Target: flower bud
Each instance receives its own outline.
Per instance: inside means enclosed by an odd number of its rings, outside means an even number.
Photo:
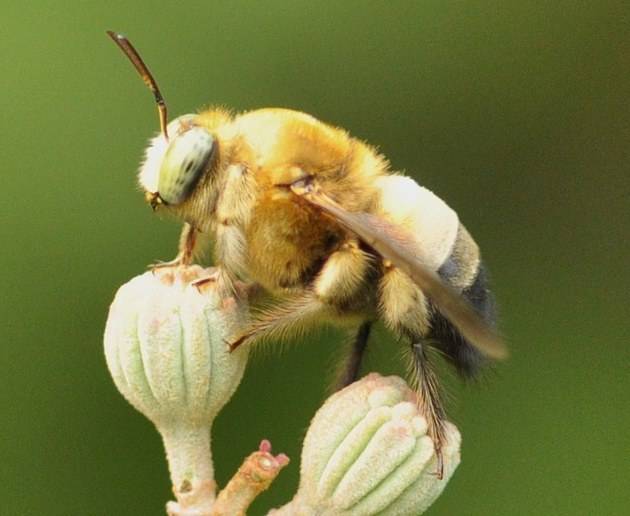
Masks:
[[[111,306],[105,330],[104,344],[107,365],[118,389],[128,401],[154,423],[163,437],[175,492],[181,505],[210,506],[215,496],[214,474],[210,450],[210,429],[214,418],[231,397],[241,380],[247,360],[247,348],[229,353],[225,342],[245,320],[246,304],[232,298],[222,299],[218,294],[211,279],[203,285],[195,286],[190,283],[200,279],[211,277],[212,271],[196,266],[184,267],[169,267],[145,273],[133,279],[119,289]]]
[[[300,483],[298,491],[292,502],[271,514],[304,515],[313,514],[324,515],[421,514],[439,496],[459,463],[460,435],[454,424],[446,423],[446,443],[442,450],[444,463],[443,479],[439,480],[436,474],[438,465],[433,443],[427,432],[427,423],[419,411],[416,394],[399,377],[384,377],[373,373],[330,397],[313,418],[303,445]]]

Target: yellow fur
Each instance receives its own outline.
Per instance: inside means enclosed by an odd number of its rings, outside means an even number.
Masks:
[[[384,323],[392,330],[397,333],[412,337],[424,336],[430,329],[426,298],[422,292],[404,273],[397,269],[389,269],[384,274],[379,284],[379,313]]]
[[[330,255],[314,282],[314,290],[319,299],[328,304],[335,305],[348,302],[355,296],[360,293],[369,269],[374,264],[371,256],[359,248],[359,243],[355,240],[349,240],[337,251]]]

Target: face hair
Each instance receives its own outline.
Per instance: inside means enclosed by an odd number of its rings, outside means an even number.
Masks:
[[[158,86],[153,76],[135,48],[127,38],[121,34],[110,31],[105,31],[108,35],[126,55],[138,72],[142,79],[152,92],[155,98],[158,110],[161,133],[168,142],[167,125],[167,108]]]

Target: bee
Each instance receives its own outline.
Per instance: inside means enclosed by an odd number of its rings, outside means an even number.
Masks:
[[[122,34],[107,33],[125,53],[155,95],[162,132],[151,140],[138,179],[150,205],[185,221],[176,258],[165,266],[188,265],[194,258],[200,233],[212,236],[217,274],[211,278],[225,293],[233,293],[236,279],[249,281],[280,299],[265,310],[253,314],[251,322],[229,342],[230,348],[298,334],[308,327],[323,321],[355,328],[356,332],[339,386],[355,381],[373,322],[380,321],[407,343],[414,386],[438,456],[438,476],[442,475],[441,449],[444,444],[444,410],[434,366],[434,351],[441,353],[464,377],[472,377],[485,362],[506,357],[506,349],[495,329],[495,307],[479,248],[454,211],[444,201],[412,179],[391,171],[388,161],[371,146],[307,114],[287,109],[261,109],[235,115],[223,109],[210,109],[179,117],[168,123],[166,105],[155,80],[130,42]]]

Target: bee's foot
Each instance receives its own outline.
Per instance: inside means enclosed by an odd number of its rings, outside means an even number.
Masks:
[[[443,456],[441,450],[438,449],[436,452],[437,459],[436,464],[436,471],[432,474],[436,476],[438,480],[442,480],[444,475],[444,465]]]
[[[158,261],[150,264],[146,267],[151,271],[155,271],[159,269],[174,268],[189,265],[189,261],[184,256],[178,255],[175,259],[168,261]]]
[[[228,350],[231,353],[237,349],[238,347],[247,342],[247,341],[249,337],[246,333],[234,339],[229,340],[225,340]]]
[[[219,275],[218,270],[213,273],[209,275],[200,278],[192,282],[191,285],[195,287],[201,294],[206,287],[217,282]]]

